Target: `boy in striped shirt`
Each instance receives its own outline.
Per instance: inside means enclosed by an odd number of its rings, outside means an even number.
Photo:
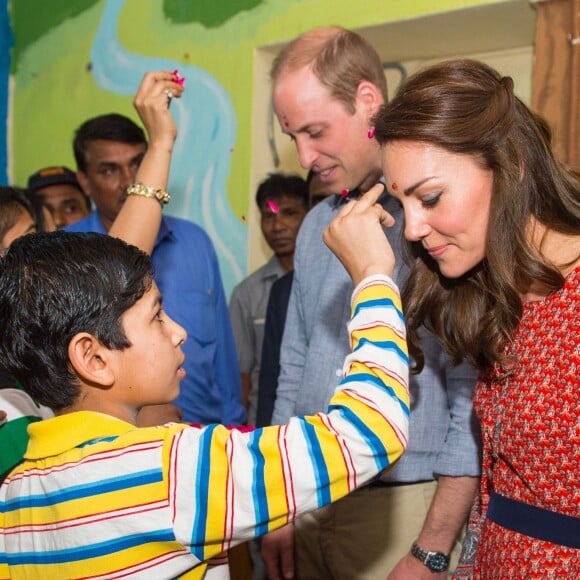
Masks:
[[[390,467],[406,448],[409,409],[407,357],[404,324],[397,289],[391,279],[395,261],[380,224],[389,225],[392,219],[375,202],[383,188],[379,185],[358,201],[346,205],[324,235],[327,243],[345,265],[355,285],[350,326],[353,351],[345,360],[344,375],[326,414],[293,418],[288,424],[242,433],[216,424],[200,428],[179,424],[137,429],[134,422],[142,405],[168,403],[177,396],[182,371],[185,330],[164,314],[160,292],[153,281],[149,256],[113,237],[96,234],[39,234],[18,239],[0,263],[0,310],[5,330],[0,338],[0,365],[20,381],[34,399],[54,410],[55,417],[30,425],[30,442],[23,462],[10,473],[0,489],[0,578],[197,578],[224,577],[223,553],[231,546],[280,527],[305,512],[333,502]]]

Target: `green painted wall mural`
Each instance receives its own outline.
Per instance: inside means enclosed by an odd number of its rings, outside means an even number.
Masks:
[[[177,69],[188,79],[185,97],[174,105],[179,131],[169,187],[174,197],[168,212],[193,220],[207,230],[217,248],[227,293],[247,272],[247,249],[248,229],[245,221],[251,196],[252,141],[267,138],[253,132],[254,62],[257,48],[284,42],[313,26],[334,24],[355,28],[473,5],[489,3],[482,0],[365,0],[364,10],[355,3],[338,0],[65,0],[0,0],[9,6],[11,26],[15,40],[10,63],[11,78],[9,120],[8,175],[13,183],[25,183],[28,175],[40,167],[58,163],[74,166],[71,143],[75,127],[91,116],[116,111],[138,120],[130,101],[144,72],[160,68]],[[266,78],[257,90],[267,90]]]
[[[15,45],[12,56],[13,69],[17,70],[19,58],[25,50],[52,29],[59,26],[63,21],[81,14],[89,7],[96,4],[98,0],[76,0],[72,2],[65,0],[52,0],[48,2],[38,2],[38,0],[18,0],[11,3],[12,20],[14,34],[18,41]]]
[[[196,22],[208,28],[214,28],[219,27],[242,11],[249,10],[259,5],[264,3],[263,0],[238,0],[234,2],[230,0],[226,0],[191,2],[184,0],[165,0],[163,8],[165,14],[169,20],[175,23],[189,23]]]

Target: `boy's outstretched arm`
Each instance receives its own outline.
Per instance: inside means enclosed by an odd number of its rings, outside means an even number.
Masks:
[[[137,173],[136,180],[148,187],[166,191],[174,142],[177,135],[177,129],[169,106],[171,102],[167,95],[168,90],[176,98],[180,97],[184,89],[183,85],[177,82],[175,73],[167,71],[145,73],[134,99],[134,105],[144,125],[149,138],[148,147]],[[110,235],[120,238],[150,254],[153,250],[161,222],[162,208],[159,202],[154,198],[148,198],[138,195],[129,195],[109,231]]]
[[[327,242],[359,282],[353,294],[352,317],[349,328],[353,350],[344,363],[344,377],[331,400],[327,414],[292,418],[287,425],[266,427],[250,433],[230,432],[220,426],[211,426],[201,431],[184,430],[170,462],[178,468],[170,494],[176,500],[175,529],[180,542],[190,538],[193,554],[203,560],[234,544],[271,531],[291,521],[304,512],[324,506],[364,484],[395,463],[407,445],[409,409],[408,368],[404,322],[397,288],[388,275],[395,263],[380,225],[389,222],[389,217],[374,206],[373,196],[381,191],[373,193],[343,212],[325,235]],[[381,243],[377,250],[369,249],[375,238]],[[180,486],[186,481],[195,482],[195,488]],[[361,256],[354,255],[355,248],[366,248]],[[189,512],[178,507],[189,504],[194,508]],[[359,239],[348,239],[355,230]]]
[[[409,399],[407,387],[408,370],[403,319],[397,290],[389,277],[378,275],[363,280],[354,293],[352,307],[353,317],[349,325],[353,351],[344,362],[345,375],[329,405],[328,413],[309,417],[293,417],[287,425],[266,427],[250,433],[230,431],[221,426],[210,426],[200,431],[185,429],[174,443],[170,463],[176,469],[171,475],[169,496],[174,499],[174,528],[178,541],[190,545],[194,556],[204,561],[237,543],[274,530],[292,521],[301,514],[337,500],[372,479],[395,463],[407,445],[409,409]]]
[[[388,246],[372,247],[388,217],[373,206],[372,193],[344,210],[325,237],[358,283],[353,295],[350,331],[353,352],[345,359],[343,378],[332,399],[327,413],[309,417],[293,417],[288,424],[242,433],[218,425],[196,428],[180,424],[142,429],[104,414],[83,411],[48,420],[60,427],[53,434],[48,421],[37,423],[36,441],[26,462],[15,469],[0,489],[0,528],[11,531],[0,535],[0,577],[50,578],[81,577],[89,569],[94,576],[142,577],[145,569],[150,577],[173,578],[207,566],[206,561],[225,552],[232,545],[281,527],[305,512],[333,502],[372,479],[395,462],[406,448],[409,416],[408,371],[404,322],[397,288],[388,275],[394,265]],[[44,449],[43,432],[56,446]],[[61,429],[70,435],[63,439]]]

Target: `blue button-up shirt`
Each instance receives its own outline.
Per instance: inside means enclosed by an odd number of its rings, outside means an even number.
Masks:
[[[281,350],[281,368],[272,423],[283,424],[293,415],[313,414],[325,409],[341,376],[343,361],[350,348],[346,324],[349,319],[352,283],[345,269],[322,241],[322,233],[339,210],[339,196],[331,196],[308,213],[299,231],[294,259],[295,271]],[[422,345],[425,355],[425,367],[420,375],[410,375],[411,408],[408,449],[396,465],[382,479],[403,482],[430,480],[438,476],[477,476],[480,472],[480,437],[476,418],[472,408],[472,393],[476,378],[475,370],[465,363],[454,368],[434,336],[426,332]],[[386,229],[386,234],[395,252],[398,263],[393,277],[401,288],[408,271],[404,266],[400,251],[403,215],[400,205],[391,197],[387,197],[383,207],[396,218],[396,226]]]
[[[183,346],[186,359],[184,366],[187,376],[181,383],[180,394],[175,403],[184,412],[184,422],[238,424],[245,422],[245,411],[241,402],[240,376],[235,347],[223,286],[214,247],[208,235],[197,225],[179,218],[164,216],[152,255],[156,282],[163,297],[163,306],[168,315],[185,328],[189,337]],[[78,222],[67,227],[66,231],[107,233],[96,211],[95,212]]]

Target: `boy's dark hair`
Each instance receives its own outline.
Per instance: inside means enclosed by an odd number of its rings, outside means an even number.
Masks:
[[[3,246],[2,241],[7,232],[13,227],[23,212],[28,213],[33,220],[35,220],[35,214],[31,203],[24,190],[16,187],[6,186],[0,186],[0,248]]]
[[[128,144],[147,144],[145,133],[137,124],[127,117],[115,113],[111,113],[92,118],[86,121],[76,130],[73,142],[73,150],[78,170],[86,172],[86,155],[87,143],[92,141],[99,140],[113,141]]]
[[[307,183],[303,178],[297,175],[288,175],[281,173],[273,173],[260,183],[256,193],[255,200],[258,207],[260,209],[267,199],[277,199],[283,196],[300,199],[304,208],[308,209],[309,199]]]
[[[0,333],[0,366],[19,381],[34,400],[56,411],[71,406],[79,395],[77,378],[70,365],[68,354],[69,343],[77,333],[86,332],[93,335],[108,348],[121,350],[130,346],[121,323],[121,316],[142,297],[152,284],[152,265],[148,255],[118,239],[106,235],[90,233],[59,232],[26,235],[13,242],[4,258],[0,259],[0,317],[3,327]]]

